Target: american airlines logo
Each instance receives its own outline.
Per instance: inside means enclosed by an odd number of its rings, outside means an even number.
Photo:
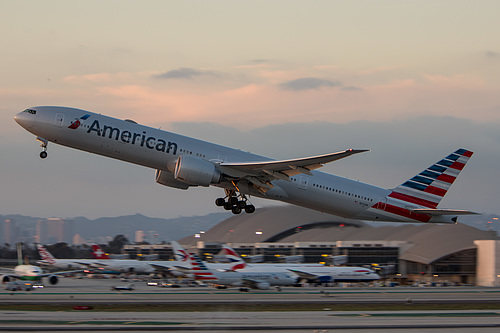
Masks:
[[[168,142],[162,139],[150,136],[144,131],[141,133],[137,133],[126,130],[119,129],[121,128],[104,125],[102,127],[98,120],[94,120],[92,124],[87,131],[88,134],[94,133],[98,136],[105,137],[127,144],[138,145],[141,147],[145,147],[149,149],[176,155],[178,146],[175,142]]]
[[[81,124],[80,120],[82,120],[82,121],[87,119],[91,116],[87,114],[83,116],[79,118],[81,119],[76,119],[68,128],[72,129],[76,129],[80,127]]]

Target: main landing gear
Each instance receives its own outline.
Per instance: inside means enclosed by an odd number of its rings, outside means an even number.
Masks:
[[[222,207],[226,210],[231,210],[233,214],[240,214],[243,210],[247,213],[251,214],[251,213],[255,212],[255,206],[249,203],[247,197],[242,194],[238,194],[234,191],[226,190],[226,197],[222,198],[217,198],[215,202],[216,206]]]

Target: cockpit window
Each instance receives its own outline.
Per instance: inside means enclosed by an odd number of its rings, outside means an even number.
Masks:
[[[23,112],[26,112],[32,114],[36,114],[36,110],[28,109],[27,109]]]

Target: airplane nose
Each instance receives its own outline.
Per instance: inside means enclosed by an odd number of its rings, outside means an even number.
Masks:
[[[34,126],[36,119],[36,111],[32,110],[26,110],[16,114],[13,119],[21,126],[26,129],[31,128]]]
[[[22,124],[24,120],[24,118],[25,118],[23,114],[25,112],[20,112],[14,116],[14,120],[20,125],[22,126]]]

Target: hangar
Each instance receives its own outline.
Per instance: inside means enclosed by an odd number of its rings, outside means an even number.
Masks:
[[[500,238],[494,233],[482,230],[463,224],[421,224],[374,222],[364,222],[346,219],[295,206],[281,206],[258,209],[254,214],[237,215],[230,217],[209,230],[180,240],[179,243],[194,250],[207,259],[211,259],[219,252],[221,243],[228,243],[239,253],[248,258],[257,258],[275,262],[299,257],[305,262],[322,262],[331,263],[332,258],[347,257],[347,265],[371,265],[375,267],[390,267],[394,269],[392,277],[411,282],[444,282],[466,284],[476,284],[478,275],[481,275],[497,262],[488,263],[489,257],[495,258],[500,246]],[[500,280],[500,271],[489,269],[488,278],[479,278],[481,284],[485,285]],[[138,245],[129,245],[127,251],[133,255],[138,253],[149,254],[154,249]],[[480,271],[478,271],[478,252],[484,253]],[[156,253],[162,252],[156,247]]]

